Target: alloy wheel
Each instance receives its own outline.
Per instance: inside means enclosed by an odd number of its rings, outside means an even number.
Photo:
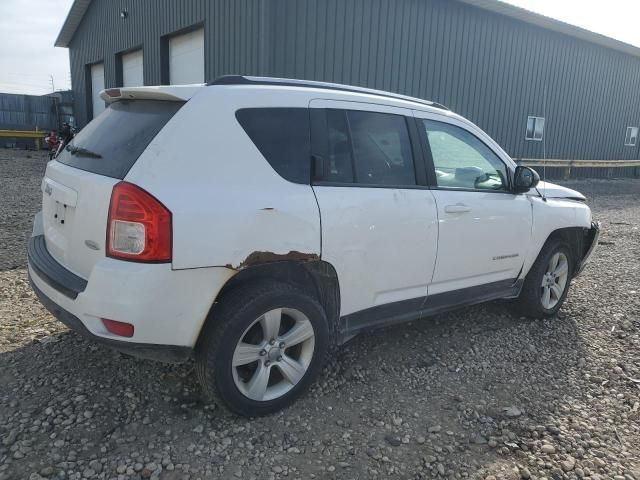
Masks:
[[[541,287],[541,302],[543,307],[548,310],[553,309],[560,301],[568,284],[569,264],[567,256],[561,252],[557,252],[551,258],[548,264],[546,273],[543,276]]]
[[[287,393],[303,378],[313,358],[315,339],[313,325],[307,316],[298,310],[286,308],[279,308],[268,311],[255,320],[243,333],[235,348],[232,360],[233,379],[238,390],[245,396],[256,401],[267,401],[276,399]]]

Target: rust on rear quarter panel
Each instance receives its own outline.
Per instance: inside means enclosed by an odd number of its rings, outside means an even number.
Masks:
[[[320,260],[320,255],[313,253],[305,253],[297,251],[291,251],[285,254],[281,254],[265,251],[255,251],[249,255],[246,259],[237,266],[236,269],[241,269],[252,266],[262,264],[287,261],[306,262],[316,261]]]

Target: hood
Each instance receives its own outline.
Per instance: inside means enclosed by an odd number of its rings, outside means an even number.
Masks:
[[[538,195],[538,193],[543,194],[548,198],[564,198],[582,201],[586,201],[586,197],[579,192],[559,185],[548,182],[540,181],[535,189],[530,190],[531,195],[532,194]]]

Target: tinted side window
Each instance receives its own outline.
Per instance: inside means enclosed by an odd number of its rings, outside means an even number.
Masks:
[[[250,108],[238,110],[235,115],[238,121],[252,141],[272,167],[278,174],[287,180],[295,183],[310,184],[310,139],[309,110],[305,108]]]
[[[404,116],[374,112],[327,110],[327,124],[329,148],[329,171],[327,175],[327,181],[364,184],[403,186],[416,185],[414,162],[406,121]]]
[[[435,169],[437,183],[438,187],[487,190],[507,190],[507,167],[491,149],[471,133],[459,127],[438,121],[424,120],[424,125],[426,130]]]
[[[354,183],[352,150],[346,118],[344,110],[337,110],[329,109],[327,113],[328,156],[329,162],[327,174],[327,180],[331,182],[350,183]]]

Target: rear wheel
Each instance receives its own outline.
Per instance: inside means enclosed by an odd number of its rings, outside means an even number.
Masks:
[[[519,313],[535,318],[548,317],[555,315],[562,306],[567,296],[573,271],[573,263],[569,248],[566,244],[558,240],[550,240],[543,248],[527,276],[521,293],[515,304]]]
[[[290,405],[320,373],[327,352],[329,335],[326,317],[320,304],[312,297],[287,284],[271,283],[238,289],[225,296],[212,312],[198,345],[196,356],[198,377],[206,391],[232,411],[241,415],[252,416],[268,414]]]

